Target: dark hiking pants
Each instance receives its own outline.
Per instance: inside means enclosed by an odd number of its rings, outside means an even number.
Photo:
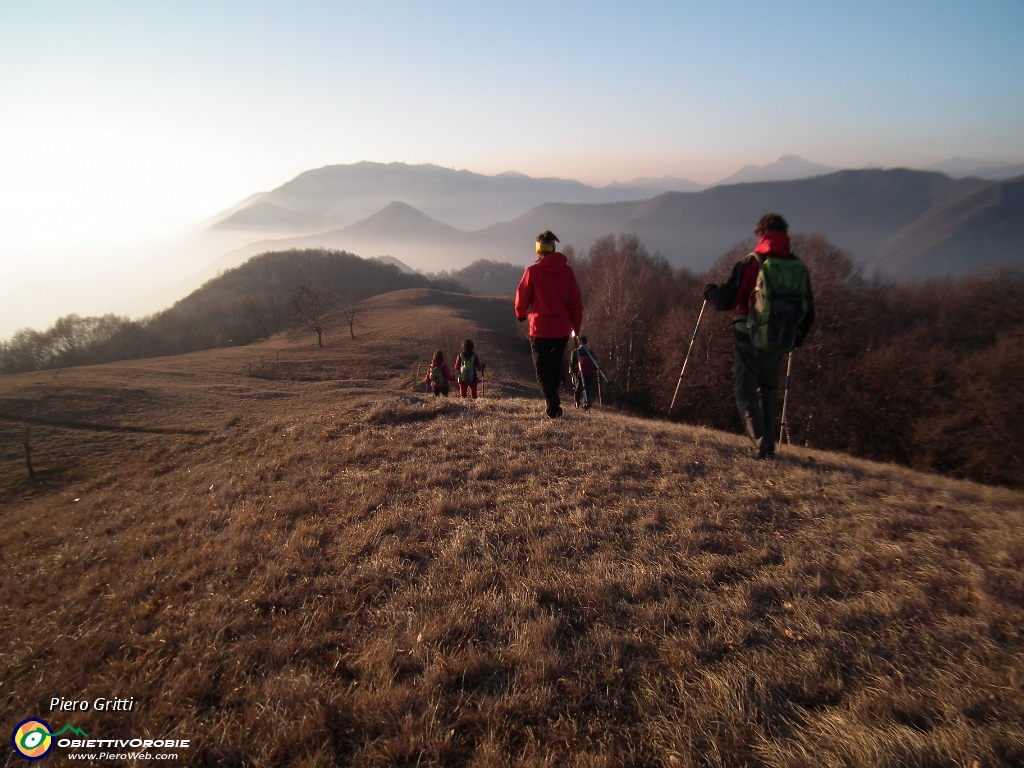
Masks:
[[[549,409],[560,406],[559,389],[563,380],[563,358],[564,352],[570,337],[548,339],[530,336],[530,344],[538,381],[541,385],[542,390]]]
[[[577,406],[582,402],[587,405],[592,404],[595,390],[595,384],[596,376],[593,372],[587,376],[581,374],[577,376],[574,393]]]
[[[780,368],[784,354],[764,352],[755,348],[750,342],[748,337],[737,335],[735,354],[734,377],[734,391],[739,412],[747,433],[758,452],[759,459],[774,455],[775,449],[774,421],[775,417],[775,391],[778,385]]]

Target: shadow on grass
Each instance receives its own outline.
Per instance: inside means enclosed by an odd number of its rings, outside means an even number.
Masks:
[[[368,412],[365,418],[367,423],[380,426],[389,426],[406,423],[429,421],[444,415],[454,415],[460,408],[447,402],[435,407],[428,402],[417,397],[405,396],[395,401],[376,405]]]

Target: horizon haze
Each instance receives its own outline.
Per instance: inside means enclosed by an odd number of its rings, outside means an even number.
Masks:
[[[136,297],[171,286],[243,242],[212,252],[184,246],[204,222],[255,194],[275,189],[311,169],[362,162],[429,164],[489,176],[504,174],[577,181],[591,187],[628,193],[630,186],[685,191],[733,180],[797,178],[777,166],[788,157],[825,169],[879,167],[935,168],[956,176],[1024,164],[1024,56],[1016,38],[1024,23],[1024,6],[1015,2],[910,4],[840,2],[823,6],[743,2],[714,7],[651,3],[627,6],[612,3],[536,5],[500,9],[460,3],[290,4],[286,7],[144,6],[115,1],[96,9],[67,3],[0,6],[0,293],[32,311],[0,320],[0,336],[69,312],[116,310],[118,292]],[[66,297],[56,315],[41,310],[48,292]],[[779,55],[763,55],[773,41]]]

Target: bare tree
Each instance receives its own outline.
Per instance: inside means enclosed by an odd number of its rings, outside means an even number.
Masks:
[[[351,287],[341,290],[339,297],[339,303],[342,316],[349,326],[351,339],[354,339],[354,327],[357,323],[357,319],[360,309],[359,304],[364,293],[360,289]]]
[[[650,365],[649,343],[671,306],[675,280],[672,269],[662,257],[649,255],[635,235],[609,236],[596,240],[585,259],[575,258],[586,310],[584,325],[588,334],[607,362],[604,367],[610,377],[620,383],[622,395],[630,402],[644,397],[647,383],[642,373]]]
[[[301,285],[296,292],[291,295],[289,302],[297,325],[317,333],[318,346],[322,347],[322,336],[326,329],[325,320],[327,314],[334,305],[335,297],[329,289],[321,284],[314,284],[313,287]]]

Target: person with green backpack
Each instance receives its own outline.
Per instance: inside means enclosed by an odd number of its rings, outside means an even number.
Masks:
[[[456,380],[444,360],[444,353],[440,350],[436,350],[433,356],[425,377],[425,382],[428,383],[435,397],[442,396],[447,397],[449,393],[449,383]]]
[[[462,343],[461,351],[455,361],[455,368],[461,397],[466,397],[469,393],[473,399],[477,398],[478,374],[482,375],[485,370],[485,366],[474,351],[474,342],[470,339],[465,339]]]
[[[754,231],[759,240],[753,252],[735,265],[729,280],[720,286],[712,283],[705,287],[704,298],[718,310],[735,312],[735,342],[734,391],[739,412],[747,433],[753,443],[757,458],[764,459],[773,457],[775,452],[775,397],[783,356],[802,344],[814,321],[814,301],[807,267],[791,251],[788,224],[780,214],[772,213],[760,217]]]

